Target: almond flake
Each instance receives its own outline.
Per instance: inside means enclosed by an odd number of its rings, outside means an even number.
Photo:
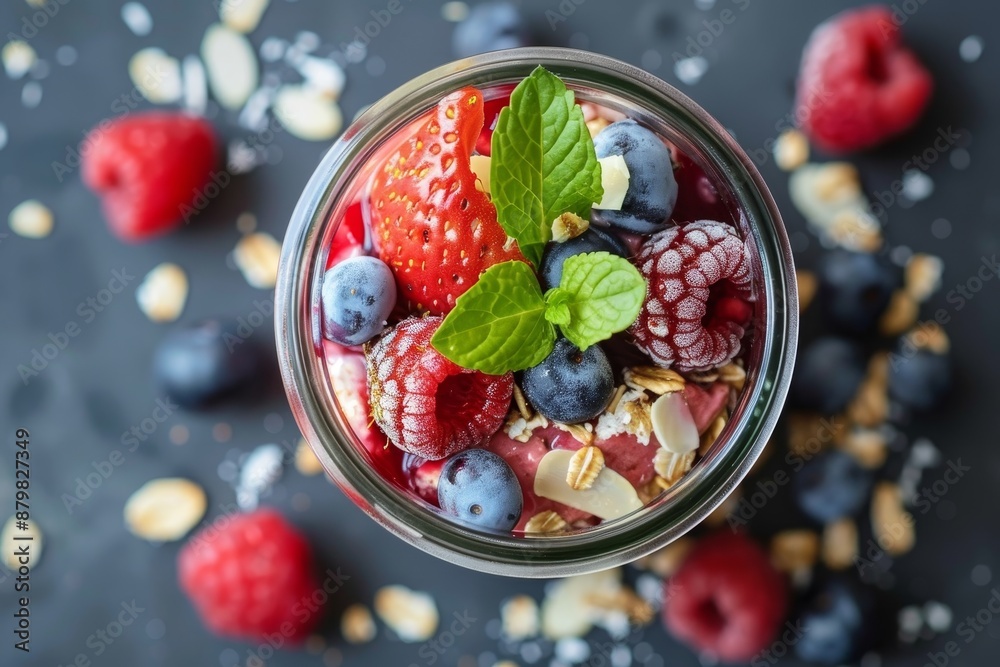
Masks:
[[[524,533],[535,534],[546,534],[562,532],[567,529],[568,525],[561,515],[554,511],[550,510],[546,510],[535,515],[525,523]]]
[[[46,206],[36,200],[27,200],[15,207],[9,215],[9,226],[13,232],[23,237],[36,239],[48,236],[53,228],[53,214]]]
[[[30,519],[17,520],[15,514],[7,520],[0,532],[0,547],[3,551],[1,558],[5,566],[13,573],[17,573],[21,566],[32,568],[36,567],[40,559],[44,542],[41,531],[36,522]],[[28,545],[27,563],[20,562],[20,558],[17,554],[18,546]],[[25,525],[24,529],[17,527]]]
[[[249,33],[256,29],[263,14],[269,4],[269,0],[221,0],[219,7],[220,20],[228,27],[240,33]]]
[[[470,157],[470,168],[476,178],[476,188],[480,191],[490,195],[491,192],[491,183],[490,179],[491,169],[491,156],[474,155]]]
[[[525,595],[517,595],[506,601],[501,607],[502,633],[510,641],[522,641],[537,636],[540,630],[540,614],[538,604],[532,597]]]
[[[149,481],[130,496],[125,505],[124,514],[126,526],[136,536],[150,541],[167,542],[182,539],[203,517],[207,507],[207,499],[204,490],[192,481],[180,478],[162,478]]]
[[[902,496],[899,486],[891,482],[880,482],[875,487],[871,503],[871,515],[872,527],[879,546],[892,556],[903,555],[912,549],[915,543],[914,518],[903,507]]]
[[[302,474],[306,476],[312,476],[323,472],[323,467],[320,461],[312,449],[304,439],[300,439],[295,452],[294,463],[297,470]]]
[[[403,642],[423,642],[433,636],[438,627],[439,615],[434,599],[427,593],[416,592],[400,584],[382,587],[375,595],[374,604],[375,611],[385,624],[397,634]]]
[[[652,405],[650,414],[653,430],[661,446],[672,452],[685,455],[698,449],[700,442],[698,430],[688,404],[681,393],[675,392],[662,395]]]
[[[815,532],[808,530],[786,530],[775,535],[771,541],[771,562],[778,571],[786,573],[793,573],[803,570],[811,570],[817,560],[819,552],[819,537]]]
[[[692,451],[682,454],[675,453],[661,447],[657,449],[653,459],[654,469],[659,476],[663,478],[668,485],[672,486],[692,468],[696,456],[696,452]]]
[[[35,50],[27,41],[12,39],[4,45],[0,55],[7,76],[14,80],[20,79],[31,70],[37,60],[37,55]]]
[[[908,262],[905,268],[905,290],[917,302],[924,302],[940,288],[943,269],[943,262],[940,258],[926,254],[914,254]]]
[[[850,430],[840,446],[842,450],[854,457],[860,465],[868,469],[876,470],[884,464],[888,455],[888,449],[885,434],[879,430],[856,428]]]
[[[216,100],[224,107],[231,110],[239,110],[258,86],[259,68],[253,48],[244,35],[221,24],[213,24],[207,29],[201,45],[201,54],[207,74],[209,86]]]
[[[825,565],[832,570],[842,570],[848,568],[854,563],[857,556],[858,542],[858,535],[857,526],[852,518],[844,518],[827,525],[824,529],[822,540],[822,558]]]
[[[669,393],[683,391],[685,384],[685,379],[675,371],[653,366],[639,366],[637,367],[628,367],[623,370],[623,380],[628,387],[639,390],[648,390],[657,396]]]
[[[812,302],[816,294],[818,287],[818,281],[816,275],[811,272],[803,270],[796,270],[796,276],[799,306],[799,313],[805,311]]]
[[[892,296],[890,301],[878,324],[879,332],[886,337],[895,337],[910,329],[917,321],[919,313],[919,304],[906,290],[897,290]]]
[[[649,555],[644,557],[635,563],[637,567],[650,571],[665,579],[675,574],[686,557],[695,544],[695,540],[688,537],[682,537]]]
[[[622,571],[619,567],[590,574],[564,578],[553,583],[547,590],[546,596],[541,605],[541,617],[542,633],[547,639],[556,640],[568,637],[582,637],[592,629],[598,616],[597,611],[589,601],[593,595],[614,596],[622,588]]]
[[[131,57],[128,66],[129,76],[136,89],[148,100],[155,104],[171,104],[181,99],[183,91],[181,72],[181,67],[179,61],[158,48],[152,47],[140,50]]]
[[[861,187],[859,173],[854,165],[844,162],[833,162],[821,166],[814,183],[815,195],[823,202],[835,202],[849,200],[861,194]]]
[[[605,467],[599,473],[587,489],[575,489],[566,483],[574,453],[566,450],[552,450],[542,457],[537,468],[533,486],[536,495],[556,501],[607,520],[617,519],[643,507],[634,488],[628,480],[615,471]]]
[[[278,121],[293,135],[306,141],[327,141],[336,136],[343,127],[343,115],[337,103],[327,97],[320,91],[308,86],[292,84],[281,86],[275,97],[273,109]]]
[[[377,629],[371,613],[365,605],[358,603],[351,605],[344,610],[341,620],[341,633],[345,640],[352,644],[362,644],[371,641],[376,635]]]
[[[563,243],[584,233],[589,227],[589,221],[582,218],[576,214],[571,212],[564,212],[552,222],[552,241],[558,243]]]
[[[888,416],[889,404],[886,384],[875,378],[869,377],[863,382],[854,398],[847,408],[847,416],[852,423],[864,427],[873,428],[883,423]]]
[[[276,283],[281,247],[280,243],[272,236],[264,232],[254,232],[241,238],[234,251],[234,260],[244,277],[251,286],[262,289],[273,289]]]
[[[145,277],[136,290],[136,297],[141,311],[153,322],[170,322],[176,320],[183,311],[188,293],[188,282],[186,274],[181,267],[171,263],[163,263],[152,269]]]
[[[776,165],[783,171],[793,171],[808,161],[810,150],[808,139],[800,130],[790,129],[781,133],[775,143],[773,150]]]
[[[599,473],[604,469],[605,463],[603,452],[598,447],[592,446],[585,446],[574,453],[570,460],[566,480],[570,487],[576,490],[585,490],[591,488]]]

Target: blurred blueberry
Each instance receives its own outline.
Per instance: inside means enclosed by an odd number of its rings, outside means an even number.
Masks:
[[[818,272],[819,286],[818,302],[829,324],[840,331],[851,334],[865,334],[874,330],[890,302],[893,292],[902,285],[902,270],[884,259],[868,253],[853,252],[845,250],[834,250],[826,255],[820,263]]]
[[[806,514],[820,523],[825,524],[857,513],[867,502],[873,481],[872,473],[861,466],[851,455],[838,450],[826,450],[807,462],[793,478],[794,495],[800,508]]]
[[[807,662],[829,665],[839,665],[851,662],[872,646],[872,641],[876,634],[876,602],[873,592],[858,582],[843,576],[835,576],[819,585],[806,600],[800,617],[802,636],[794,645],[794,652],[801,659]]]
[[[518,7],[508,2],[486,2],[472,7],[467,17],[456,26],[453,36],[453,49],[456,57],[463,58],[486,52],[527,46],[531,44],[530,34]]]
[[[908,350],[903,349],[890,356],[889,371],[889,392],[892,397],[910,409],[924,410],[936,407],[947,395],[952,385],[952,373],[950,357],[926,349]]]
[[[827,415],[837,414],[843,410],[855,395],[866,374],[866,360],[862,349],[854,342],[834,337],[825,337],[817,340],[805,347],[799,354],[792,379],[789,398],[796,407],[820,412]]]

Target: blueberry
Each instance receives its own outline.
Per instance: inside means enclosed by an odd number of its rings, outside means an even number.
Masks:
[[[543,415],[549,419],[566,424],[580,423],[594,418],[606,408],[612,397],[615,388],[612,368],[604,352],[597,344],[582,352],[565,338],[556,341],[553,351],[538,365],[525,371],[523,377],[523,390],[529,402]]]
[[[521,514],[523,503],[522,491],[516,475],[502,457],[483,449],[468,449],[449,458],[442,467],[437,489],[439,506],[447,513],[472,526],[486,530],[509,531],[517,524]]]
[[[153,363],[153,373],[156,382],[173,401],[186,408],[203,407],[254,383],[265,369],[261,349],[243,334],[239,322],[213,319],[174,329],[165,336],[155,351]]]
[[[866,253],[837,250],[826,254],[819,267],[818,276],[820,288],[818,299],[825,318],[833,328],[849,334],[864,334],[873,331],[889,304],[893,293],[902,283],[902,271],[882,258]]]
[[[872,474],[861,466],[850,454],[837,450],[826,450],[807,462],[793,479],[794,495],[801,510],[812,519],[824,524],[855,514],[866,504],[873,481]]]
[[[865,376],[866,363],[862,348],[853,342],[834,337],[826,337],[814,341],[800,353],[793,376],[790,391],[790,398],[796,406],[830,415],[841,412],[853,398]]]
[[[467,17],[457,25],[453,35],[453,49],[456,57],[463,58],[490,51],[528,46],[531,42],[530,34],[518,7],[509,2],[487,2],[473,6]]]
[[[350,346],[363,344],[381,332],[396,303],[396,286],[390,268],[376,257],[358,256],[344,261],[329,269],[324,276],[322,290],[323,332],[327,339],[340,344]]]
[[[946,396],[951,387],[952,368],[949,356],[940,354],[924,349],[903,348],[895,354],[891,355],[889,367],[889,392],[894,399],[911,409],[924,410],[936,407]]]
[[[838,575],[821,584],[806,601],[800,617],[802,636],[794,645],[795,654],[804,661],[828,665],[840,665],[854,660],[871,647],[875,636],[876,604],[873,592],[854,580]]]
[[[539,275],[544,290],[558,286],[561,279],[563,263],[571,256],[588,253],[604,251],[622,257],[626,257],[630,254],[627,246],[616,236],[612,233],[595,227],[590,227],[581,235],[562,243],[549,242],[543,254]]]
[[[598,158],[621,154],[629,171],[629,185],[620,211],[594,209],[593,214],[596,220],[637,234],[651,234],[664,228],[672,212],[677,199],[678,188],[673,169],[670,152],[659,136],[631,120],[623,120],[611,124],[599,133],[595,139],[595,147]]]

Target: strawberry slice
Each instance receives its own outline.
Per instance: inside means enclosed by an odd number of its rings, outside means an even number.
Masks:
[[[476,188],[476,179],[468,162],[484,124],[483,93],[473,88],[465,88],[445,97],[420,129],[395,149],[383,167],[375,173],[370,196],[374,232],[381,259],[392,268],[397,281],[400,298],[408,300],[413,307],[438,315],[447,313],[454,307],[456,299],[473,285],[484,270],[497,263],[525,259],[515,245],[507,247],[507,235],[497,221],[496,211],[488,196]]]

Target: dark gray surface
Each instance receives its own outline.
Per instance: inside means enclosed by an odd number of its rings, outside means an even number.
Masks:
[[[178,261],[190,275],[191,293],[182,321],[217,315],[248,316],[267,294],[251,289],[225,259],[239,237],[233,222],[240,211],[254,211],[262,227],[280,238],[299,192],[325,148],[284,135],[276,138],[274,163],[236,180],[191,227],[145,246],[126,246],[108,235],[97,204],[74,173],[58,183],[51,168],[130,89],[126,59],[142,46],[159,46],[176,56],[196,51],[205,27],[216,17],[211,2],[149,2],[156,26],[148,38],[133,37],[118,18],[121,2],[69,0],[30,42],[51,65],[40,107],[29,112],[20,105],[21,84],[0,76],[0,118],[11,138],[0,154],[0,214],[29,197],[38,197],[56,212],[56,233],[41,242],[8,234],[0,240],[1,437],[0,518],[10,514],[14,428],[29,427],[32,437],[32,512],[46,536],[45,555],[32,577],[33,638],[30,659],[11,649],[12,580],[0,582],[3,613],[0,664],[69,665],[79,652],[102,665],[219,665],[236,651],[245,662],[247,646],[209,636],[175,585],[176,544],[154,547],[126,533],[120,516],[125,498],[149,478],[178,474],[196,480],[209,490],[211,516],[221,515],[234,494],[215,472],[228,451],[271,441],[295,442],[298,434],[276,385],[270,400],[201,414],[178,412],[159,428],[71,515],[60,498],[120,444],[122,433],[151,414],[158,396],[149,381],[150,354],[166,329],[147,320],[137,309],[133,292],[142,276],[160,261]],[[946,260],[945,289],[932,305],[948,309],[961,386],[943,414],[921,416],[908,430],[934,439],[947,457],[973,467],[927,515],[918,516],[918,549],[892,566],[899,601],[941,599],[953,608],[957,622],[985,607],[997,582],[977,587],[969,574],[980,563],[1000,574],[1000,554],[994,509],[1000,470],[993,420],[1000,361],[994,349],[999,323],[996,280],[990,281],[961,309],[945,300],[948,290],[975,275],[983,258],[998,253],[1000,202],[990,151],[998,146],[998,9],[976,0],[908,0],[917,10],[904,26],[907,35],[934,72],[939,87],[930,114],[905,140],[857,159],[869,191],[888,189],[909,156],[932,145],[939,128],[967,128],[972,167],[958,172],[943,158],[928,170],[937,185],[933,197],[909,209],[890,209],[889,242],[940,255]],[[663,3],[583,1],[550,31],[543,13],[560,11],[559,1],[529,3],[547,42],[579,45],[648,67],[675,85],[671,56],[701,34],[710,68],[701,83],[684,89],[725,124],[749,150],[761,147],[789,111],[799,52],[812,26],[849,3],[745,0],[719,0],[711,10],[699,11],[691,0]],[[485,631],[501,599],[515,591],[541,595],[543,582],[519,582],[480,575],[438,562],[392,538],[319,477],[305,479],[291,469],[270,503],[280,507],[314,540],[321,562],[350,576],[345,591],[334,596],[323,634],[343,651],[346,665],[430,665],[426,651],[383,638],[365,647],[349,647],[336,637],[337,610],[390,582],[434,592],[444,618],[466,610],[477,620],[437,662],[455,665],[461,656],[498,650]],[[449,58],[450,25],[441,20],[438,1],[414,0],[370,45],[369,54],[385,59],[385,72],[375,78],[361,65],[351,66],[343,105],[347,116],[395,86]],[[335,47],[386,2],[274,1],[251,41],[312,29]],[[1000,623],[992,623],[967,642],[955,632],[884,655],[884,665],[918,665],[956,639],[962,652],[951,664],[995,665]],[[25,387],[14,369],[73,319],[83,332]],[[768,163],[762,168],[783,211],[799,255],[807,262],[818,247],[787,200],[787,177]],[[137,279],[90,323],[77,313],[77,304],[104,288],[114,269],[123,268]],[[136,622],[99,657],[88,636],[114,619],[123,601],[145,608]],[[653,626],[644,635],[667,665],[697,665],[697,659]],[[16,0],[0,5],[0,34],[15,31],[37,10]],[[975,32],[986,38],[986,54],[972,66],[959,60],[958,44]],[[268,665],[323,664],[319,656],[282,652]],[[75,46],[80,59],[69,68],[55,64],[54,51],[63,43]],[[190,443],[171,445],[167,431],[178,423],[191,429]],[[228,115],[219,115],[217,126],[226,137],[246,136]],[[210,433],[217,421],[232,424],[232,441],[221,445]],[[942,240],[931,234],[931,222],[949,219],[953,232]],[[706,32],[725,9],[735,18],[716,35]],[[290,508],[293,493],[308,494],[312,506],[304,512]],[[274,412],[284,421],[277,434],[264,430],[264,418]],[[642,55],[651,48],[663,58],[659,67]]]

